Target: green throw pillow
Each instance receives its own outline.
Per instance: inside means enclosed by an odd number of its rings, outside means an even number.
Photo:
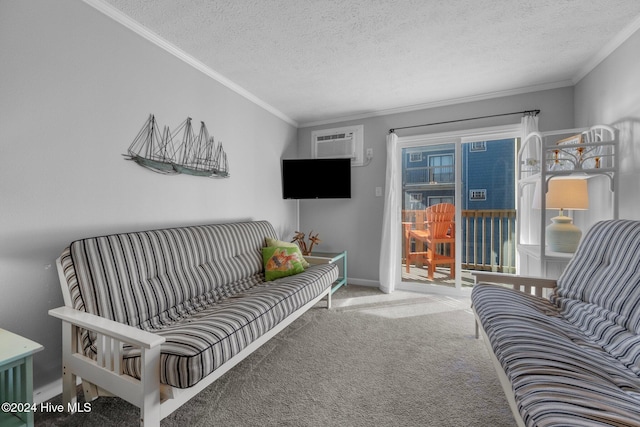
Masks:
[[[299,246],[295,243],[282,241],[275,239],[267,237],[265,241],[267,247],[280,247],[293,248],[297,249],[298,256],[302,265],[305,269],[309,267],[310,264],[305,260],[300,250]]]
[[[303,272],[304,269],[300,261],[300,257],[296,251],[296,249],[291,247],[266,247],[262,249],[263,262],[265,270],[265,279],[269,281]]]

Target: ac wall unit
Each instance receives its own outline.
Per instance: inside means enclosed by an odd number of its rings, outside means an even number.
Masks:
[[[334,129],[317,130],[312,132],[312,154],[313,158],[348,158],[352,159],[351,166],[361,166],[363,163],[363,125],[354,126]]]

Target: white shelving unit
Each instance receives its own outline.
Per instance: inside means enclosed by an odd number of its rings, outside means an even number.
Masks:
[[[546,211],[545,198],[549,180],[565,177],[589,179],[590,210],[575,216],[573,221],[585,232],[596,220],[618,218],[618,184],[617,129],[604,125],[597,125],[590,128],[570,129],[548,132],[533,132],[525,138],[518,153],[518,194],[517,225],[519,268],[519,274],[553,278],[557,278],[562,272],[573,254],[550,251],[546,245],[545,228],[550,222],[551,217],[557,215],[557,211]],[[535,197],[540,197],[540,209],[533,209]]]

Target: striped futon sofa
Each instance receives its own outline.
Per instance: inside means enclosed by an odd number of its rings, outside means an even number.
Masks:
[[[141,409],[140,425],[158,425],[161,420],[203,389],[326,296],[330,305],[330,286],[338,277],[337,265],[312,265],[301,273],[266,283],[263,271],[262,250],[266,237],[278,239],[274,229],[267,221],[247,222],[197,226],[108,235],[74,241],[57,261],[65,305],[48,313],[63,320],[63,398],[65,405],[76,402],[76,375],[82,378],[86,397],[93,400],[104,390],[123,398]]]
[[[611,220],[597,223],[588,231],[574,256],[556,283],[549,279],[514,278],[482,273],[476,276],[477,283],[472,292],[472,304],[516,420],[520,426],[640,426],[640,221]],[[482,282],[511,283],[516,289]],[[542,297],[544,288],[549,288],[546,298]]]

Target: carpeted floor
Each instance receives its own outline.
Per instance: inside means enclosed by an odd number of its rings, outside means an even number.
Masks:
[[[474,322],[468,299],[400,292],[385,296],[376,289],[350,285],[333,294],[334,308],[327,311],[324,300],[205,390],[162,422],[163,426],[431,426],[499,427],[516,425],[514,421],[483,342],[474,338]],[[36,426],[125,426],[138,424],[138,409],[117,398],[101,398],[91,403],[91,412],[76,415],[36,413]],[[60,403],[60,396],[51,402]]]

